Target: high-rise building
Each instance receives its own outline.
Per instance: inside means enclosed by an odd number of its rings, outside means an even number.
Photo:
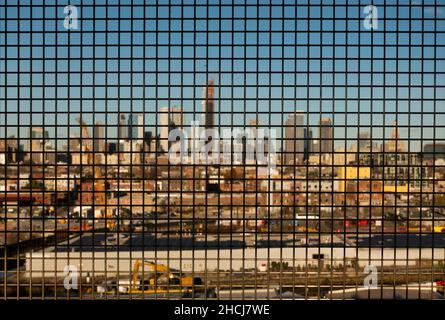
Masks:
[[[305,116],[303,111],[297,111],[293,114],[290,114],[285,124],[285,130],[284,157],[285,163],[299,162],[303,160],[304,154],[304,142],[305,138],[304,129],[304,116]]]
[[[391,137],[389,141],[386,144],[385,152],[393,153],[400,152],[405,152],[405,143],[404,141],[400,139],[400,134],[398,130],[398,127],[397,122],[394,122],[393,128],[391,133]]]
[[[118,144],[115,142],[108,142],[107,145],[107,153],[112,154],[116,153],[118,150]]]
[[[119,113],[119,117],[118,122],[119,120],[118,127],[118,139],[119,141],[128,139],[127,138],[126,133],[126,119],[125,114]]]
[[[312,129],[308,128],[304,128],[304,160],[308,160],[310,156],[314,151],[313,140],[313,133]]]
[[[160,129],[161,147],[166,153],[169,149],[169,143],[168,138],[170,131],[176,128],[183,128],[183,109],[175,107],[171,108],[167,107],[162,107],[160,110],[160,123],[161,127]]]
[[[177,107],[173,107],[170,112],[170,130],[177,128],[183,128],[183,111],[182,109]]]
[[[156,140],[151,131],[146,131],[145,133],[144,131],[143,141],[142,152],[144,153],[143,157],[150,156],[151,153],[156,151],[156,149],[151,147],[154,145],[152,144],[153,140]]]
[[[13,163],[17,162],[17,155],[19,147],[19,143],[17,138],[14,136],[10,136],[6,141],[6,162],[9,163]]]
[[[127,135],[128,139],[133,140],[139,140],[143,139],[144,135],[144,126],[143,115],[141,114],[130,114],[129,118],[128,119],[128,131]]]
[[[145,126],[144,115],[142,114],[138,114],[138,120],[137,135],[137,139],[142,140],[144,139],[144,134]]]
[[[354,148],[356,149],[351,151],[356,155],[354,160],[353,161],[360,165],[372,166],[373,164],[373,155],[370,151],[377,151],[377,149],[373,147],[372,140],[371,140],[369,132],[361,132],[359,133],[358,144],[358,148],[356,147]]]
[[[32,127],[30,131],[30,139],[29,146],[30,158],[31,162],[36,163],[40,163],[38,164],[44,163],[45,141],[48,137],[48,132],[43,129],[45,128],[41,127]]]
[[[360,132],[359,134],[358,151],[361,152],[370,152],[371,150],[371,141],[369,132]]]
[[[258,137],[257,136],[257,131],[259,124],[259,122],[255,119],[251,119],[249,122],[250,130],[251,128],[254,138]]]
[[[25,149],[23,144],[19,144],[17,152],[16,156],[17,155],[16,161],[19,162],[23,161],[25,160],[26,152],[25,154]]]
[[[423,148],[423,158],[426,160],[434,160],[441,159],[445,160],[445,144],[443,143],[432,143],[428,144],[425,144]]]
[[[210,128],[214,128],[214,114],[215,110],[214,101],[214,80],[212,79],[210,80],[209,80],[205,89],[204,90],[202,99],[202,107],[204,115],[204,125],[206,129]]]
[[[265,141],[259,141],[258,133],[258,129],[259,123],[256,119],[250,119],[249,124],[251,136],[248,137],[250,141],[246,141],[248,148],[244,150],[246,152],[246,159],[255,162],[258,160],[257,157],[257,152],[259,152],[260,151],[256,149],[259,147],[258,144]],[[263,146],[263,155],[264,153],[264,144]]]
[[[320,141],[319,145],[320,149],[319,152],[322,153],[332,153],[334,152],[333,143],[333,133],[334,129],[333,127],[332,120],[329,118],[323,118],[320,120],[319,129],[319,141]]]
[[[168,107],[162,107],[160,110],[160,133],[161,145],[162,149],[166,152],[168,151],[168,145],[169,147],[168,138],[169,132],[170,116],[169,111],[170,111]]]
[[[94,126],[93,135],[93,148],[95,152],[99,152],[101,153],[105,152],[105,147],[104,132],[105,130],[103,122],[98,121]]]

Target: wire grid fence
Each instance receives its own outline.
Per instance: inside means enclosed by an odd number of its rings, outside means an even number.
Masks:
[[[125,1],[6,1],[0,4],[0,125],[1,281],[0,294],[3,299],[366,299],[443,299],[445,236],[445,77],[445,3],[441,1],[150,1],[137,0]]]

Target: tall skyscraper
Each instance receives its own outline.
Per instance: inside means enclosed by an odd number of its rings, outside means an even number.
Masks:
[[[390,140],[386,143],[385,153],[386,152],[394,153],[399,152],[404,152],[406,151],[405,147],[405,143],[404,141],[400,139],[400,134],[398,130],[398,126],[397,122],[394,122]]]
[[[104,132],[105,130],[103,122],[98,121],[94,126],[93,135],[93,148],[95,152],[99,152],[101,153],[105,152],[105,147]]]
[[[5,145],[6,151],[6,162],[9,163],[13,163],[17,162],[17,155],[19,147],[19,143],[18,139],[14,136],[11,136],[7,138],[6,143],[6,147]]]
[[[302,160],[304,156],[304,141],[305,137],[304,132],[304,116],[305,116],[303,111],[297,111],[293,114],[290,114],[285,124],[285,131],[284,158],[286,164],[294,162],[298,162]]]
[[[143,140],[144,138],[145,122],[144,115],[142,114],[138,114],[138,121],[137,134],[138,138],[136,139]]]
[[[30,131],[30,139],[29,146],[30,158],[31,162],[36,163],[44,163],[45,140],[48,138],[48,132],[43,129],[45,128],[41,127],[32,127]]]
[[[258,145],[256,144],[260,141],[258,141],[258,127],[259,123],[256,119],[252,119],[249,121],[249,125],[251,132],[252,136],[248,137],[250,141],[245,142],[250,146],[250,148],[244,151],[248,152],[247,156],[247,159],[253,161],[257,161],[257,153],[256,155]],[[264,151],[264,145],[263,147],[263,153]]]
[[[312,129],[308,128],[304,128],[304,159],[307,160],[309,159],[310,155],[314,152],[313,141],[313,133]]]
[[[369,152],[371,149],[371,141],[369,132],[360,132],[359,135],[359,140],[358,144],[359,148],[358,147],[359,152]]]
[[[257,130],[259,125],[259,122],[255,119],[251,119],[249,122],[250,129],[251,129],[255,138],[256,138],[257,134]]]
[[[358,148],[355,146],[355,150],[351,148],[352,153],[356,157],[351,161],[354,161],[360,165],[371,166],[373,165],[373,156],[370,151],[376,152],[377,148],[373,147],[371,137],[369,132],[359,132]],[[351,160],[348,157],[347,160]],[[353,157],[352,155],[349,157]]]
[[[128,139],[133,140],[139,140],[143,139],[144,135],[144,126],[143,115],[141,114],[130,114],[129,118],[128,119],[128,130],[127,135]]]
[[[334,129],[333,127],[332,120],[329,118],[323,118],[320,120],[319,129],[319,137],[320,145],[319,143],[320,149],[320,153],[332,153],[334,152],[333,143],[333,133]]]
[[[214,80],[212,79],[210,80],[209,80],[205,89],[204,90],[202,99],[202,107],[204,115],[204,125],[206,129],[209,128],[214,128],[214,114],[215,110],[214,101]]]
[[[170,111],[168,107],[162,107],[160,110],[160,137],[161,141],[160,141],[162,149],[166,152],[168,151],[168,144],[169,146],[168,139],[169,132],[170,116],[169,111]]]
[[[174,107],[172,107],[170,113],[170,130],[176,128],[182,128],[183,126],[183,112],[182,108]]]
[[[118,127],[118,139],[119,141],[128,139],[127,138],[126,131],[126,119],[125,114],[119,113],[119,117],[118,122],[119,120]]]
[[[169,147],[169,143],[168,138],[170,131],[176,128],[183,128],[183,109],[175,107],[171,108],[165,107],[160,108],[160,123],[161,127],[160,130],[161,146],[164,151],[168,153]]]

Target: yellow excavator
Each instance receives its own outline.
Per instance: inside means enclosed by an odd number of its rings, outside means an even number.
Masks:
[[[297,231],[301,233],[316,233],[319,231],[315,228],[311,227],[306,228],[306,226],[299,226],[298,228],[297,226]]]
[[[94,155],[92,139],[90,137],[86,123],[85,123],[80,117],[76,119],[80,126],[82,131],[83,144],[85,148],[86,155],[87,161],[87,166],[93,178],[94,184],[94,205],[102,209],[102,213],[101,218],[106,220],[107,229],[114,230],[116,226],[116,222],[111,212],[111,208],[106,205],[106,193],[105,180],[102,174],[101,168],[93,163],[93,159]]]
[[[195,291],[198,287],[202,287],[202,279],[198,277],[194,277],[187,275],[183,275],[178,272],[173,273],[166,265],[159,265],[149,261],[136,260],[134,264],[132,274],[132,280],[131,287],[129,291],[130,294],[143,294],[182,293],[180,294],[189,293]],[[145,273],[149,275],[148,279],[143,279],[139,280],[139,271],[142,265],[146,266],[150,269]]]

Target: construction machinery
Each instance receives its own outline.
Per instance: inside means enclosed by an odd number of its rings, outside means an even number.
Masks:
[[[316,233],[319,231],[316,228],[303,226],[299,226],[298,228],[297,226],[297,231],[301,233]]]
[[[89,134],[87,125],[80,117],[76,119],[79,124],[81,128],[82,136],[82,143],[86,156],[86,160],[87,175],[90,175],[93,181],[94,189],[93,195],[94,199],[93,203],[96,208],[99,208],[100,214],[99,218],[106,219],[106,224],[108,229],[114,230],[116,226],[115,218],[114,220],[110,207],[106,206],[106,188],[105,179],[99,166],[94,164],[93,160],[94,156],[93,146],[93,142]]]
[[[198,277],[194,277],[187,275],[183,275],[179,272],[172,272],[167,266],[158,264],[148,261],[137,260],[134,264],[132,274],[132,280],[131,287],[129,291],[130,294],[154,294],[173,293],[187,294],[202,289],[202,279]],[[141,266],[148,267],[147,273],[142,272],[143,276],[142,279],[139,279],[140,270]],[[148,279],[143,278],[148,274]]]

